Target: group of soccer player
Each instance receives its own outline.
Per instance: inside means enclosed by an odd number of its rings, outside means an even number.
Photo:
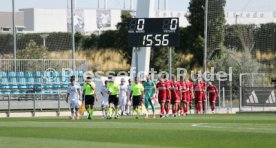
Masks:
[[[173,116],[185,116],[191,113],[193,103],[194,101],[195,113],[200,114],[206,113],[206,106],[208,98],[210,104],[212,113],[214,113],[216,100],[218,91],[215,85],[208,81],[208,87],[203,80],[199,78],[195,82],[191,82],[188,78],[180,77],[180,81],[177,81],[175,76],[172,76],[170,81],[166,76],[162,76],[156,84],[148,77],[144,80],[139,81],[137,77],[132,85],[130,78],[127,84],[125,84],[125,79],[122,78],[120,84],[114,81],[112,77],[105,81],[101,89],[101,95],[102,111],[103,117],[110,119],[114,118],[117,119],[121,116],[126,115],[131,115],[136,114],[136,118],[138,119],[142,113],[143,104],[146,111],[145,118],[149,118],[147,112],[150,104],[152,111],[152,118],[155,118],[155,109],[154,104],[157,97],[160,106],[160,118],[167,117],[170,115],[170,109]],[[70,98],[71,115],[70,119],[79,119],[78,110],[78,101],[81,100],[81,88],[79,84],[75,82],[75,78],[71,78],[71,83],[69,83],[66,101]],[[88,114],[88,119],[92,120],[94,102],[98,100],[95,93],[96,87],[92,81],[91,77],[87,77],[86,81],[83,86],[83,92],[85,107]],[[132,110],[131,106],[132,103]]]
[[[161,78],[159,82],[155,85],[158,91],[158,99],[160,106],[161,111],[160,116],[161,118],[170,116],[169,115],[170,109],[170,105],[172,108],[172,113],[174,117],[179,116],[184,116],[188,115],[188,111],[192,111],[192,104],[194,100],[195,112],[197,114],[201,114],[206,113],[206,106],[207,96],[209,99],[212,113],[214,113],[215,109],[215,104],[218,90],[217,90],[216,86],[209,82],[207,87],[205,82],[201,79],[196,80],[195,83],[191,82],[187,77],[184,81],[184,77],[180,77],[180,81],[176,81],[176,77],[172,75],[171,81],[169,80],[165,77]]]

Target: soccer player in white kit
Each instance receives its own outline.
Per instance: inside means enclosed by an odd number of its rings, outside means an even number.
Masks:
[[[107,84],[108,82],[109,81],[105,80],[104,84],[101,88],[101,104],[103,117],[106,118],[107,116],[108,102],[109,93],[107,88]]]
[[[128,97],[126,107],[126,111],[127,115],[131,115],[132,113],[131,107],[132,103],[131,101],[132,99],[130,95],[131,91],[132,80],[130,79],[129,78],[127,87],[128,89]]]
[[[77,102],[81,101],[81,88],[80,86],[76,84],[75,78],[71,78],[70,81],[71,82],[68,87],[67,91],[66,102],[70,101],[71,116],[70,115],[71,120],[78,119],[79,119],[78,111],[79,107],[79,103]]]
[[[128,93],[128,87],[125,83],[125,79],[123,77],[121,80],[121,83],[119,87],[120,87],[119,100],[120,112],[121,116],[123,116],[125,111],[127,107]]]

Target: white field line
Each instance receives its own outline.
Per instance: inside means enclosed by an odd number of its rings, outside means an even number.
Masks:
[[[276,131],[276,128],[270,127],[272,128],[261,128],[247,127],[249,128],[243,127],[244,128],[238,127],[223,126],[219,125],[221,126],[213,125],[211,125],[207,123],[198,123],[196,124],[192,124],[192,127],[207,128],[211,128],[224,129],[222,128],[227,129],[225,128],[230,129],[230,128],[233,129],[250,130],[267,130],[272,131],[270,130]],[[267,125],[269,124],[264,124]],[[269,125],[271,125],[270,123]]]

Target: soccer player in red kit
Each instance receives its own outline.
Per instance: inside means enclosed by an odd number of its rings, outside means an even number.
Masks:
[[[202,106],[202,102],[203,90],[203,86],[201,85],[199,79],[194,86],[194,92],[195,96],[194,94],[195,99],[195,103],[196,111],[197,114],[200,114]]]
[[[216,86],[214,85],[210,82],[208,84],[207,90],[210,104],[212,113],[214,113],[215,108],[215,104],[218,91]]]
[[[158,95],[158,101],[160,105],[161,110],[160,117],[160,118],[164,117],[165,110],[165,106],[167,95],[168,90],[167,87],[166,83],[165,83],[163,78],[160,78],[160,81],[156,84],[156,88]]]
[[[172,111],[174,117],[178,116],[177,115],[178,109],[179,109],[179,105],[181,100],[181,96],[180,91],[181,87],[180,83],[176,81],[176,77],[174,76],[172,76],[172,80],[171,95]]]
[[[204,82],[201,78],[200,83],[202,85],[203,89],[202,102],[203,113],[205,113],[206,109],[206,100],[207,102],[206,93],[206,82]]]
[[[165,76],[165,81],[167,88],[168,92],[167,90],[167,96],[165,106],[166,115],[164,116],[169,117],[169,113],[171,101],[171,97],[172,87],[172,83],[169,79],[168,81],[168,77]]]
[[[187,108],[189,105],[189,109],[191,112],[192,108],[192,96],[194,96],[193,91],[193,86],[194,86],[193,82],[191,82],[187,77],[186,79],[187,93],[186,94],[187,104]]]
[[[184,81],[184,77],[181,76],[180,79],[180,83],[181,89],[180,87],[181,97],[181,103],[180,108],[181,112],[180,110],[182,116],[183,116],[187,115],[188,109],[188,103],[189,103],[187,98],[189,94],[188,91],[187,83]]]

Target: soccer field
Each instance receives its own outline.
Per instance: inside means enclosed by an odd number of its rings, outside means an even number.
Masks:
[[[108,120],[100,118],[96,118],[91,121],[84,119],[76,121],[71,121],[66,118],[4,118],[0,119],[0,148],[6,148],[10,147],[14,148],[18,147],[22,148],[59,147],[76,147],[125,148],[139,148],[144,147],[148,148],[171,147],[194,148],[262,148],[275,147],[276,143],[276,115],[261,114],[263,115],[191,115],[184,118],[152,119],[141,119],[137,120],[132,117],[126,117],[115,120]]]

